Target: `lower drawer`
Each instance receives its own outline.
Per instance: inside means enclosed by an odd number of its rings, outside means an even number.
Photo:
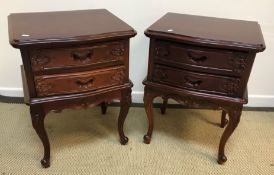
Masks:
[[[172,86],[182,87],[183,88],[200,92],[218,94],[235,97],[240,95],[240,78],[223,76],[209,74],[203,73],[198,73],[185,70],[168,67],[165,66],[155,65],[153,73],[153,81],[165,84]]]
[[[35,84],[37,95],[39,97],[65,94],[76,93],[94,90],[112,86],[121,84],[125,83],[125,70],[123,66],[112,68],[107,69],[92,71],[81,72],[75,73],[59,74],[51,75],[35,76]]]

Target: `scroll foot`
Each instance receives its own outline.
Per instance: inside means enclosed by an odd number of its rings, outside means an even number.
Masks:
[[[42,164],[43,168],[48,168],[50,165],[50,160],[49,159],[43,158],[41,161],[41,166]]]
[[[227,157],[224,155],[220,155],[218,158],[217,162],[220,164],[224,164],[227,160]]]
[[[120,142],[122,145],[126,145],[127,144],[129,139],[127,138],[129,137],[122,137],[120,138]]]
[[[145,135],[144,138],[144,143],[149,144],[150,144],[151,138],[151,136]]]

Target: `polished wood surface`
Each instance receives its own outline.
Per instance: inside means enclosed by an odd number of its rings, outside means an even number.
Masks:
[[[44,127],[44,119],[49,112],[60,112],[64,109],[69,108],[78,109],[92,107],[101,104],[102,114],[107,113],[107,104],[115,100],[120,100],[121,104],[120,112],[117,123],[121,144],[126,144],[128,140],[123,131],[123,127],[131,102],[131,89],[133,85],[129,78],[129,39],[137,34],[135,30],[105,9],[98,10],[87,10],[55,12],[24,13],[12,14],[8,17],[10,42],[12,46],[20,49],[23,63],[21,70],[22,75],[25,101],[30,107],[30,112],[32,120],[32,125],[42,142],[44,147],[44,156],[41,162],[42,166],[46,168],[50,166],[50,145],[47,133]]]
[[[70,42],[79,44],[79,42],[89,41],[89,42],[93,41],[123,37],[125,38],[134,36],[136,33],[134,29],[107,10],[105,9],[97,9],[93,10],[85,10],[65,11],[47,12],[25,13],[20,13],[10,14],[8,18],[9,32],[9,37],[11,45],[15,47],[20,47],[26,45],[30,45],[42,43],[55,43]]]
[[[200,71],[205,72],[203,71],[209,72],[215,74],[222,74],[232,76],[238,76],[245,71],[246,68],[247,67],[240,63],[252,64],[252,59],[248,59],[250,53],[243,51],[239,51],[223,49],[217,49],[211,48],[201,47],[179,43],[170,42],[166,41],[162,41],[156,40],[155,43],[155,50],[154,55],[156,63],[161,64],[163,63],[170,66],[179,68],[190,69],[194,71]]]
[[[125,74],[125,66],[119,66],[121,67],[108,68],[101,70],[89,71],[72,73],[60,74],[47,75],[37,76],[34,77],[36,91],[38,97],[47,96],[58,95],[76,93],[89,91],[122,84],[126,83]]]
[[[125,53],[127,52],[127,44],[125,40],[121,40],[121,41],[97,43],[87,45],[70,47],[58,48],[51,48],[35,49],[30,51],[31,62],[32,68],[36,73],[40,71],[47,72],[53,71],[59,69],[63,70],[77,68],[89,67],[89,69],[92,67],[98,68],[99,67],[104,67],[107,65],[114,65],[123,64],[124,60]]]
[[[150,38],[149,61],[147,78],[142,82],[145,86],[144,99],[144,104],[148,119],[149,125],[147,133],[144,137],[144,142],[149,144],[151,140],[153,129],[153,114],[152,105],[154,97],[163,97],[163,103],[161,109],[161,113],[165,115],[168,99],[171,98],[186,106],[198,108],[208,108],[222,110],[220,127],[225,128],[219,144],[218,163],[223,164],[227,159],[224,150],[227,141],[237,126],[240,120],[243,104],[247,104],[247,84],[256,54],[265,49],[265,46],[260,27],[257,22],[223,19],[171,13],[167,13],[144,32]]]
[[[154,37],[172,40],[189,43],[195,43],[195,45],[205,45],[208,47],[223,47],[240,50],[249,50],[262,51],[265,49],[265,45],[261,30],[259,24],[256,22],[251,21],[235,20],[219,18],[190,15],[174,13],[168,13],[153,24],[147,29],[145,33],[150,37]]]
[[[240,82],[239,78],[223,76],[219,75],[210,74],[193,72],[194,71],[188,71],[183,69],[179,69],[165,66],[157,65],[155,65],[154,68],[153,77],[153,81],[156,82],[173,86],[182,87],[182,88],[200,92],[217,94],[231,96],[235,97],[236,96],[241,96],[243,95],[238,93],[241,92],[238,90]]]

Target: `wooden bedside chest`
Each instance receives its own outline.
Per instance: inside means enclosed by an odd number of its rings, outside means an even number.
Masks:
[[[142,82],[145,86],[144,102],[149,124],[148,132],[144,137],[144,142],[150,144],[153,126],[152,100],[158,96],[162,97],[164,101],[161,109],[162,113],[165,113],[168,98],[172,98],[184,105],[192,107],[203,107],[222,110],[221,127],[225,127],[226,123],[228,122],[220,141],[218,157],[218,163],[223,164],[227,159],[224,153],[224,148],[227,141],[230,136],[239,123],[243,104],[247,104],[247,84],[256,53],[265,50],[265,45],[259,24],[254,22],[187,15],[172,13],[168,13],[145,31],[146,36],[150,37],[149,63],[147,79]],[[229,117],[229,121],[225,118],[227,113]]]
[[[123,131],[123,125],[131,103],[131,88],[133,85],[129,79],[129,39],[137,34],[134,29],[105,9],[87,10],[55,12],[29,13],[20,13],[8,15],[10,44],[14,47],[20,49],[22,57],[23,63],[21,67],[23,82],[25,103],[29,105],[33,126],[44,146],[44,156],[41,162],[43,167],[50,167],[50,144],[44,126],[44,119],[46,114],[51,111],[58,112],[66,108],[86,108],[101,104],[102,109],[102,113],[106,113],[107,103],[117,99],[121,101],[121,106],[118,121],[118,128],[121,144],[126,144],[128,140]]]

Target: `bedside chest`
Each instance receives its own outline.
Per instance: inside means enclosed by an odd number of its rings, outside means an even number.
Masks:
[[[148,132],[144,137],[144,143],[150,144],[153,126],[152,100],[158,96],[162,97],[164,101],[161,109],[162,113],[165,113],[168,98],[172,98],[181,104],[192,107],[203,107],[222,110],[221,127],[225,127],[226,123],[229,122],[220,140],[218,159],[218,163],[223,164],[227,159],[224,153],[224,148],[227,141],[230,136],[239,123],[243,105],[247,103],[247,84],[254,60],[257,52],[261,52],[265,49],[265,45],[259,24],[255,22],[206,17],[187,15],[172,13],[168,13],[145,31],[146,36],[150,37],[149,61],[147,78],[142,82],[145,86],[144,102],[149,124]],[[229,120],[226,119],[226,113],[229,117]]]
[[[10,44],[14,47],[20,49],[23,62],[21,69],[23,81],[25,103],[29,105],[33,126],[44,146],[44,156],[41,161],[42,167],[49,167],[50,163],[50,146],[46,131],[44,127],[44,119],[46,114],[51,111],[58,112],[66,108],[86,108],[101,104],[102,109],[102,113],[106,113],[107,103],[117,99],[121,101],[121,106],[118,121],[118,128],[121,144],[126,144],[128,140],[123,131],[123,126],[131,101],[131,88],[133,85],[129,79],[129,39],[137,34],[135,30],[105,9],[87,10],[55,12],[29,13],[20,13],[8,15]]]

